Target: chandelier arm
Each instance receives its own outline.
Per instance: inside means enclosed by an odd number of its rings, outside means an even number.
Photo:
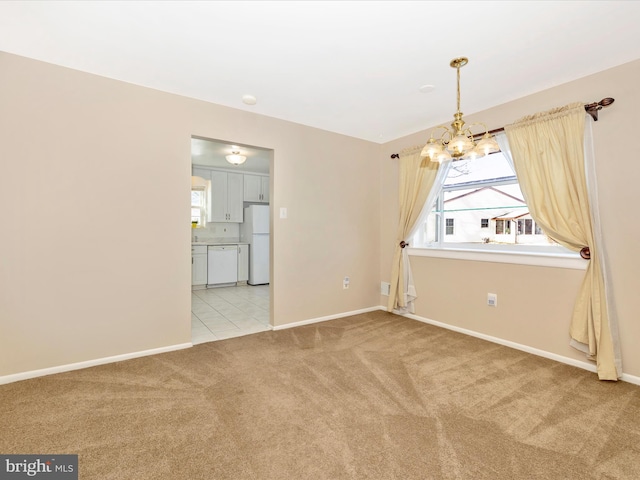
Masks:
[[[461,131],[461,133],[472,140],[473,140],[473,134],[470,129],[471,125],[468,126],[468,127]]]
[[[444,146],[448,145],[449,143],[454,137],[451,130],[450,129],[446,129],[442,134],[439,140]]]
[[[445,135],[448,133],[451,135],[447,126],[443,125],[438,125],[440,126],[434,127],[431,131],[431,133],[430,138],[434,138],[434,132],[438,130],[439,129],[443,129],[444,131],[440,137],[439,141],[442,142]]]
[[[484,133],[482,134],[472,134],[472,136],[479,135],[489,134],[488,127],[482,122],[475,122],[470,124],[469,124],[466,130],[466,131],[470,131],[471,127],[478,125],[482,126],[484,130]]]

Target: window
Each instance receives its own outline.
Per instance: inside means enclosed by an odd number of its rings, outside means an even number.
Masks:
[[[517,219],[527,215],[528,210],[513,170],[501,153],[497,153],[477,159],[469,160],[460,160],[452,162],[447,176],[436,200],[413,245],[447,247],[446,243],[466,244],[503,244],[520,243],[514,230]]]
[[[497,219],[496,222],[496,232],[495,230],[496,235],[510,235],[511,228],[510,221],[511,220]]]
[[[538,253],[546,255],[572,255],[570,251],[552,241],[535,223],[530,214],[512,167],[502,153],[498,152],[481,158],[451,162],[447,176],[440,187],[436,199],[418,228],[416,234],[410,241],[413,247],[419,248],[476,250],[491,252],[513,252]]]
[[[207,190],[205,186],[192,186],[191,193],[191,222],[196,224],[198,226],[204,226],[206,223],[206,208]]]
[[[517,222],[517,231],[518,235],[543,235],[542,229],[531,219],[519,219]]]
[[[453,235],[454,233],[454,219],[450,218],[447,218],[446,221],[446,235]]]
[[[207,178],[197,175],[192,175],[191,180],[191,218],[192,226],[203,227],[209,219],[211,212],[209,211],[211,203],[211,180],[208,172],[204,173]],[[194,171],[194,173],[200,173]]]

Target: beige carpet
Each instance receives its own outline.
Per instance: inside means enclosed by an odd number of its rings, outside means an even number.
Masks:
[[[279,479],[640,479],[640,388],[629,384],[598,382],[596,374],[380,311],[313,325],[199,345],[194,348],[0,386],[0,453],[79,453],[80,479]]]

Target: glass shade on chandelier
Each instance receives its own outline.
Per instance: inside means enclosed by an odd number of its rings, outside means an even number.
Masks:
[[[443,125],[437,127],[431,132],[431,136],[421,153],[421,157],[427,157],[432,161],[440,163],[453,160],[477,158],[500,151],[497,141],[488,131],[485,125],[481,123],[474,123],[465,128],[465,123],[462,118],[463,114],[460,110],[460,68],[468,63],[468,58],[460,57],[451,61],[450,66],[457,69],[457,110],[450,128]],[[477,143],[470,128],[475,125],[483,125],[485,133]],[[445,130],[438,139],[434,137],[434,132],[441,129]]]
[[[235,165],[239,165],[245,162],[246,158],[246,156],[242,155],[241,156],[239,151],[233,151],[230,155],[226,155],[225,157],[227,161],[231,164]]]

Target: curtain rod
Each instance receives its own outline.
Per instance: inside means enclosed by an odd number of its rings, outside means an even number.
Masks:
[[[587,104],[584,105],[585,111],[595,120],[593,121],[598,121],[598,111],[604,107],[608,106],[615,102],[614,98],[608,97],[598,102]],[[491,134],[499,133],[504,131],[504,127],[503,127],[487,131]],[[395,153],[391,155],[391,159],[399,158],[399,154]],[[480,138],[484,133],[473,135],[475,141],[476,137]]]

